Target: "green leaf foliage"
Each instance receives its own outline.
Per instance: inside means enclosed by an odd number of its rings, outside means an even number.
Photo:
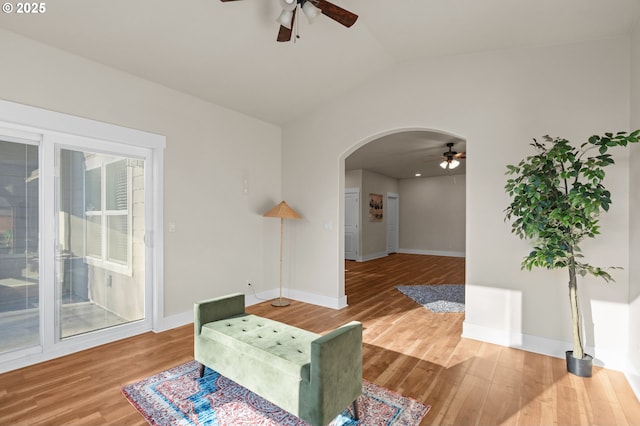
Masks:
[[[510,221],[512,232],[523,239],[531,240],[534,249],[523,259],[522,268],[529,270],[536,266],[549,269],[571,267],[581,276],[589,274],[611,282],[612,276],[603,269],[575,260],[582,257],[579,245],[585,238],[593,238],[599,234],[599,217],[602,212],[608,211],[612,203],[611,193],[603,186],[606,167],[615,164],[612,156],[608,151],[614,147],[623,147],[640,140],[640,129],[630,133],[622,132],[593,135],[579,147],[574,147],[567,139],[544,136],[541,141],[534,139],[531,145],[536,153],[523,159],[516,165],[507,165],[506,173],[509,177],[504,188],[512,201],[505,210],[505,220]]]

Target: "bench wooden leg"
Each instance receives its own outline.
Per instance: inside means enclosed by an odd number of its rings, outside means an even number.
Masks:
[[[199,365],[199,376],[201,379],[204,375],[205,369],[205,365],[201,363]]]
[[[353,402],[353,406],[354,420],[359,420],[359,416],[358,409],[357,400],[354,400]]]

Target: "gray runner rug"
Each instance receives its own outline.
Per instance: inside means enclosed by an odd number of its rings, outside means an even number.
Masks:
[[[464,284],[445,284],[443,285],[420,285],[394,286],[398,290],[426,308],[434,312],[440,313],[461,312],[465,312],[465,288]]]

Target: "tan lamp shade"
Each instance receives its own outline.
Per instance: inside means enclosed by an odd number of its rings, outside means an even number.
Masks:
[[[284,201],[282,201],[268,212],[264,214],[264,217],[272,217],[284,219],[300,219],[301,217]]]

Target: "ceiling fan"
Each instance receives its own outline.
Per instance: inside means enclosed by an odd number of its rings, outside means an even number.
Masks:
[[[466,159],[466,152],[462,152],[458,153],[458,152],[452,150],[454,143],[450,142],[446,144],[449,150],[443,153],[443,161],[439,164],[443,169],[448,170],[454,169],[460,165],[459,159]]]
[[[299,7],[311,23],[320,13],[347,27],[351,27],[356,21],[358,16],[326,0],[280,0],[280,4],[282,8],[282,12],[276,21],[281,25],[277,36],[277,42],[286,42],[291,40],[296,17],[296,13]],[[221,0],[223,2],[236,1],[238,0]],[[296,38],[300,37],[296,33]]]

